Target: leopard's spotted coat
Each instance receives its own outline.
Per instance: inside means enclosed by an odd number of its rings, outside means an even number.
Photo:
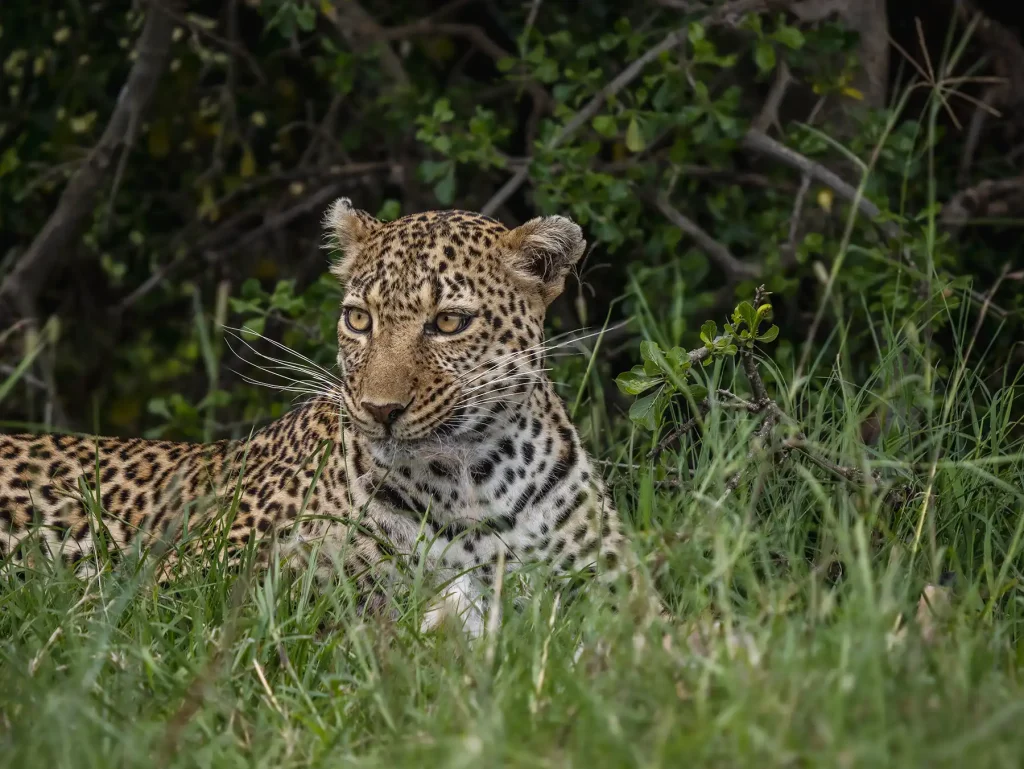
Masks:
[[[350,573],[367,600],[376,595],[394,557],[424,558],[433,575],[454,577],[423,621],[428,629],[455,612],[472,635],[483,629],[480,583],[489,583],[501,553],[509,569],[540,559],[561,573],[593,569],[612,574],[632,562],[617,515],[565,410],[543,370],[543,322],[547,306],[563,289],[565,276],[585,250],[580,227],[562,217],[537,218],[511,231],[484,215],[459,211],[429,212],[383,224],[341,198],[329,210],[325,224],[341,258],[331,268],[346,287],[338,329],[340,382],[334,394],[297,408],[243,441],[203,445],[145,440],[44,435],[0,435],[0,558],[22,562],[30,551],[61,555],[80,568],[89,568],[99,542],[121,550],[137,542],[148,545],[178,537],[188,508],[188,527],[221,526],[233,547],[258,542],[321,543],[320,558]],[[102,509],[101,527],[83,502],[82,494],[94,494]]]

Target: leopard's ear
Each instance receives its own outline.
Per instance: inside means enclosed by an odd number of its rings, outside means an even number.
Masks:
[[[365,211],[354,208],[350,199],[343,197],[337,199],[327,210],[324,220],[324,227],[327,239],[327,248],[340,251],[340,256],[331,266],[331,271],[340,281],[344,281],[350,270],[353,260],[357,257],[366,241],[381,225],[380,221]]]
[[[505,246],[511,253],[511,265],[516,273],[539,290],[546,307],[563,292],[567,274],[583,255],[586,245],[581,229],[576,223],[565,217],[558,215],[534,218],[504,235]]]

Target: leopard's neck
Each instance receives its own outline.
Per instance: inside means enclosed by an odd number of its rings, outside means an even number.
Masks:
[[[354,437],[350,476],[364,494],[383,500],[388,506],[421,515],[428,509],[434,526],[500,517],[515,519],[528,507],[535,507],[546,485],[554,487],[571,471],[586,482],[592,475],[588,458],[559,398],[548,382],[535,387],[527,401],[513,409],[502,410],[488,427],[469,442],[418,446],[416,451],[397,450]]]

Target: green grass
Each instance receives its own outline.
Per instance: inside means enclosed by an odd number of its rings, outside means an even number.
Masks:
[[[498,635],[471,647],[456,634],[419,636],[414,611],[396,624],[359,622],[340,590],[322,595],[283,584],[275,571],[250,577],[215,566],[205,575],[182,576],[173,590],[158,590],[144,571],[114,571],[81,583],[60,570],[7,578],[0,586],[0,765],[13,767],[572,766],[964,766],[1019,766],[1024,752],[1024,648],[1020,641],[1024,460],[1014,381],[985,383],[966,368],[956,378],[928,376],[929,359],[884,323],[873,376],[859,387],[850,382],[841,362],[819,362],[803,389],[767,361],[784,410],[801,418],[816,452],[842,464],[874,467],[915,489],[909,504],[894,512],[875,494],[838,482],[795,452],[781,465],[746,453],[756,421],[738,412],[711,412],[701,441],[688,440],[656,474],[636,462],[654,439],[646,433],[606,432],[610,419],[590,399],[577,418],[584,430],[597,423],[603,432],[588,437],[602,457],[636,541],[678,620],[675,628],[643,628],[588,596],[565,607],[550,590],[527,596],[520,611],[511,608],[512,586],[503,591],[508,613]],[[957,574],[951,611],[926,644],[911,621],[901,643],[890,643],[899,613],[912,616],[921,588],[946,570]],[[754,641],[757,657],[731,653],[719,637],[702,656],[687,649],[686,636],[711,614]],[[883,400],[906,420],[871,449],[855,439],[863,414]],[[743,387],[729,363],[707,372],[717,386]],[[745,480],[733,495],[724,495],[724,482],[742,466]],[[598,369],[584,360],[576,364],[593,380]],[[577,663],[572,658],[582,637],[586,649]]]

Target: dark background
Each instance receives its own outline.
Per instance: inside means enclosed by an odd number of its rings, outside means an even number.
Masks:
[[[291,397],[241,380],[254,369],[227,347],[222,326],[250,325],[323,364],[332,362],[338,291],[328,277],[320,220],[328,203],[341,194],[382,218],[433,208],[481,209],[525,162],[531,174],[493,213],[511,227],[536,214],[563,213],[580,222],[592,247],[582,271],[553,309],[552,328],[561,331],[634,314],[639,292],[655,314],[671,318],[672,343],[692,345],[703,319],[719,320],[760,282],[775,293],[781,364],[803,340],[823,292],[814,264],[828,268],[839,253],[849,210],[838,195],[829,210],[816,178],[802,194],[800,170],[743,143],[754,128],[856,187],[861,172],[824,134],[865,162],[880,148],[865,193],[899,228],[895,240],[871,216],[859,216],[836,288],[852,329],[848,353],[866,376],[874,353],[861,313],[920,319],[936,301],[980,324],[988,342],[972,362],[996,381],[1020,365],[1024,259],[1018,218],[1024,203],[1024,52],[1020,4],[868,1],[598,2],[295,2],[291,0],[29,3],[13,0],[2,9],[3,101],[0,105],[0,380],[6,379],[0,411],[10,428],[17,425],[200,439],[241,433],[287,408]],[[578,130],[552,148],[550,140],[623,71],[673,30],[690,28],[689,40],[649,63],[638,76],[603,100]],[[940,371],[957,360],[962,341],[948,313],[923,329]],[[601,372],[610,378],[635,363],[639,329],[631,326],[602,351]],[[758,275],[735,272],[668,217],[658,196]],[[768,107],[783,63],[792,76],[774,110]],[[815,343],[826,344],[835,317],[827,315]],[[629,404],[607,388],[612,409]],[[944,73],[944,62],[960,47],[957,63]]]

